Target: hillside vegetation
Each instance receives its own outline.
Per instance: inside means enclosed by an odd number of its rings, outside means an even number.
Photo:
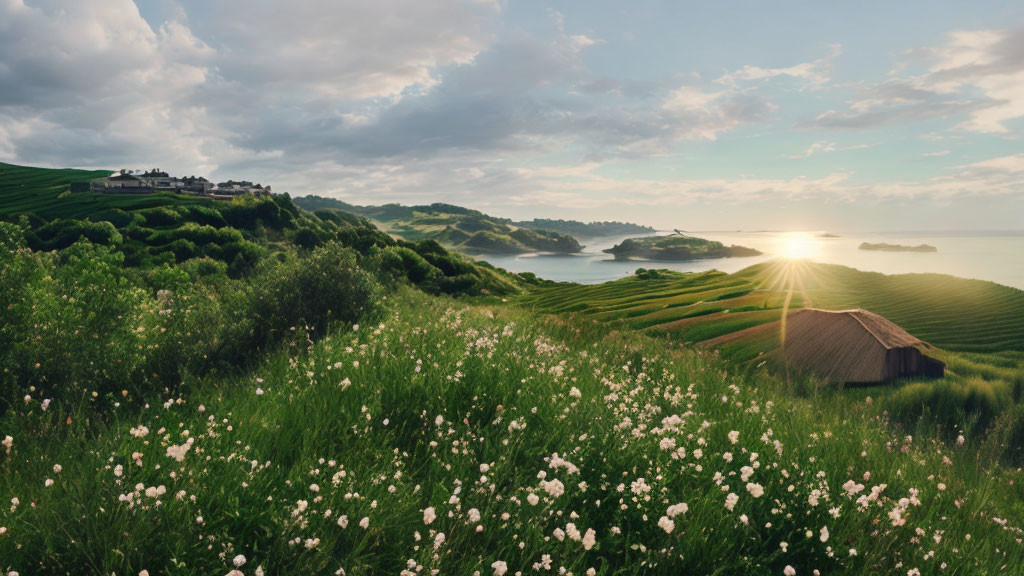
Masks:
[[[186,392],[102,396],[96,403],[115,417],[90,421],[91,406],[53,405],[45,411],[35,397],[10,409],[0,429],[12,438],[0,460],[0,488],[16,500],[0,511],[0,556],[7,567],[27,573],[56,573],[75,565],[96,573],[217,574],[239,567],[245,574],[516,573],[631,574],[725,573],[781,574],[791,566],[797,574],[946,573],[998,574],[1021,560],[1022,475],[986,464],[1000,449],[969,438],[963,446],[942,447],[925,438],[891,431],[882,412],[871,405],[826,394],[804,400],[786,394],[784,384],[765,374],[742,376],[694,352],[678,351],[661,340],[580,330],[576,325],[545,321],[508,305],[469,305],[404,292],[393,298],[380,322],[337,330],[313,344],[298,330],[289,345],[239,377],[207,381]]]
[[[316,196],[307,196],[294,199],[298,205],[308,209],[345,212],[366,217],[379,224],[390,233],[409,240],[434,239],[450,247],[472,254],[513,254],[529,252],[578,253],[583,247],[578,240],[606,236],[653,233],[654,229],[646,226],[614,221],[584,223],[576,220],[538,219],[519,221],[491,216],[478,211],[448,204],[437,203],[425,206],[406,206],[395,204],[376,206],[357,206],[335,199]]]
[[[669,236],[655,236],[627,239],[603,252],[614,255],[616,260],[684,261],[701,259],[754,256],[762,254],[757,250],[736,245],[726,246],[719,242],[689,236],[671,235]]]
[[[565,233],[531,227],[521,227],[506,219],[492,217],[478,211],[447,204],[436,203],[428,206],[405,206],[394,204],[379,206],[357,206],[333,199],[309,196],[296,199],[299,205],[314,210],[323,210],[358,214],[379,223],[383,229],[392,234],[408,240],[432,239],[457,250],[475,255],[492,254],[516,254],[530,252],[579,253],[583,247],[576,239]]]

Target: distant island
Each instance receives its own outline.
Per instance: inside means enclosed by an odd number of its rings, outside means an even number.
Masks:
[[[840,238],[841,236],[837,234],[826,232],[825,233],[819,234],[818,237],[821,238]]]
[[[917,246],[911,246],[883,243],[872,243],[864,242],[859,246],[859,250],[874,251],[899,252],[937,252],[937,248],[926,244],[922,244]]]
[[[757,256],[763,253],[754,249],[735,245],[726,246],[720,242],[676,234],[669,236],[656,236],[640,238],[631,238],[603,252],[614,255],[616,260],[685,261],[700,259]]]

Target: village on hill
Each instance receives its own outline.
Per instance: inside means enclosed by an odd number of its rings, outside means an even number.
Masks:
[[[138,171],[122,169],[107,176],[90,181],[88,189],[92,192],[110,194],[150,194],[158,192],[168,192],[209,197],[217,199],[230,199],[241,195],[260,196],[267,196],[272,194],[271,186],[247,181],[238,181],[230,180],[216,184],[203,177],[190,176],[184,177],[171,176],[157,168],[146,171]]]

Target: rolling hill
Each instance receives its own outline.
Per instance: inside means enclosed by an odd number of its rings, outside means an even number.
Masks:
[[[375,206],[358,206],[335,199],[316,196],[307,196],[294,199],[296,204],[309,210],[340,211],[359,215],[371,219],[387,232],[408,240],[434,239],[448,246],[470,254],[514,254],[530,252],[544,252],[570,254],[580,252],[584,246],[578,240],[609,235],[652,233],[654,228],[621,222],[583,222],[571,220],[538,219],[519,221],[492,216],[479,211],[449,204],[440,203],[418,206],[391,204]]]
[[[1022,378],[1024,373],[1019,367],[1024,357],[1024,291],[988,282],[935,274],[884,275],[840,266],[803,262],[773,261],[749,267],[732,275],[719,272],[683,273],[660,270],[598,285],[560,284],[540,289],[525,297],[530,305],[552,313],[571,313],[620,329],[632,329],[663,336],[675,341],[697,344],[713,340],[722,355],[743,363],[771,353],[779,344],[775,331],[760,331],[758,338],[728,338],[732,333],[781,320],[784,308],[814,307],[832,309],[864,308],[886,317],[919,338],[945,351],[939,354],[955,372],[988,374],[994,377]]]

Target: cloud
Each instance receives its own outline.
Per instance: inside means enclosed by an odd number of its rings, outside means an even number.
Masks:
[[[867,144],[862,144],[846,146],[841,146],[834,142],[821,140],[813,143],[803,152],[786,156],[791,159],[805,159],[815,155],[840,151],[845,151],[865,149],[872,146]]]
[[[724,75],[717,79],[716,82],[729,85],[734,85],[744,82],[753,82],[785,77],[803,80],[814,86],[827,84],[830,80],[835,60],[842,54],[842,47],[838,44],[828,44],[825,56],[821,58],[787,67],[773,68],[764,68],[747,64],[738,70]]]
[[[922,153],[921,156],[924,157],[943,157],[948,155],[952,152],[946,148],[945,150],[941,150],[930,152]]]
[[[1007,122],[1024,117],[1024,26],[1006,29],[962,30],[951,32],[944,43],[938,46],[920,48],[904,54],[904,60],[893,72],[895,77],[886,81],[861,87],[857,98],[848,102],[847,108],[829,110],[802,124],[807,127],[838,129],[864,129],[893,123],[932,118],[964,118],[955,127],[966,131],[988,133],[1006,133],[1010,131]],[[907,70],[924,63],[925,69],[916,75]]]

